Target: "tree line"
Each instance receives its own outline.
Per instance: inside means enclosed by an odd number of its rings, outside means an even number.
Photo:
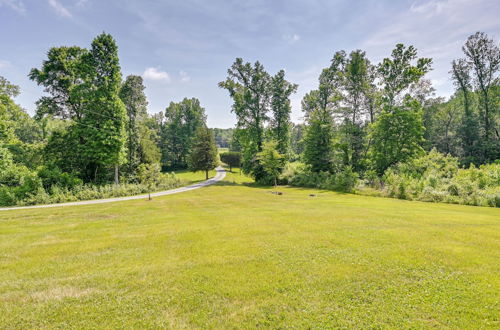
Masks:
[[[308,92],[302,99],[303,123],[292,123],[290,96],[297,91],[297,85],[287,80],[284,69],[270,75],[260,62],[249,63],[238,57],[228,70],[226,79],[217,85],[227,91],[233,102],[231,111],[236,115],[236,126],[230,129],[207,129],[205,111],[197,98],[185,98],[179,102],[171,102],[162,112],[149,115],[142,77],[135,75],[122,77],[116,42],[111,35],[103,33],[95,38],[89,48],[64,46],[51,48],[41,66],[30,71],[29,78],[44,88],[46,94],[37,101],[35,114],[32,118],[12,100],[19,94],[19,88],[0,76],[0,169],[0,202],[7,204],[28,198],[33,194],[84,185],[129,184],[140,183],[160,173],[179,169],[210,170],[218,162],[216,146],[230,149],[230,153],[220,155],[230,167],[238,167],[261,183],[296,182],[318,186],[322,182],[330,182],[329,187],[351,191],[359,178],[371,182],[388,182],[387,174],[403,164],[428,156],[431,150],[456,158],[456,164],[463,168],[496,162],[500,157],[499,117],[500,89],[499,77],[500,53],[498,45],[484,33],[478,32],[469,37],[463,47],[463,56],[451,62],[450,76],[457,89],[448,100],[436,96],[431,83],[424,77],[432,69],[432,59],[419,57],[415,47],[397,44],[390,55],[378,63],[372,63],[365,52],[361,50],[335,52],[329,64],[319,75],[317,88]],[[290,173],[301,167],[295,181]]]
[[[155,174],[159,178],[159,167],[166,171],[187,168],[207,171],[215,167],[218,161],[213,132],[207,128],[205,111],[196,98],[184,98],[180,103],[171,102],[165,110],[151,116],[147,111],[147,101],[142,77],[130,74],[123,81],[119,61],[117,44],[111,35],[104,33],[95,38],[89,48],[74,46],[52,47],[40,68],[32,68],[28,77],[44,88],[45,94],[36,103],[36,113],[32,118],[12,100],[19,94],[19,88],[0,76],[0,153],[2,157],[0,161],[0,204],[13,204],[40,192],[49,193],[54,189],[70,188],[87,184],[94,185],[141,183]]]
[[[290,95],[296,91],[297,85],[286,81],[283,69],[274,76],[267,73],[260,62],[248,63],[238,58],[229,69],[227,79],[218,85],[227,90],[233,102],[232,111],[238,120],[233,134],[242,153],[243,170],[262,182],[272,182],[291,163],[298,161],[304,163],[312,178],[315,172],[341,176],[337,179],[352,185],[354,181],[345,177],[383,178],[389,169],[422,157],[433,150],[455,157],[462,168],[496,162],[500,157],[499,115],[500,93],[499,71],[500,65],[500,51],[498,45],[484,33],[478,32],[469,37],[462,48],[464,57],[451,62],[450,77],[456,85],[456,92],[447,100],[435,96],[435,90],[425,76],[432,68],[432,59],[419,57],[415,47],[397,44],[390,55],[377,64],[371,62],[363,50],[335,52],[329,65],[323,69],[318,79],[318,87],[304,95],[302,102],[304,124],[295,125],[290,122]],[[266,171],[263,164],[267,162],[262,155],[273,155],[269,148],[278,151],[280,161]]]

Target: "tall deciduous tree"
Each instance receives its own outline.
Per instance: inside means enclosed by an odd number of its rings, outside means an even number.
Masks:
[[[333,167],[332,163],[333,159],[332,153],[333,151],[333,121],[330,113],[317,109],[310,113],[306,130],[304,141],[304,155],[303,153],[304,162],[310,166],[312,171],[316,172],[325,171],[331,171]]]
[[[273,115],[270,121],[270,126],[272,138],[277,142],[277,149],[280,154],[282,154],[285,159],[289,159],[290,153],[290,149],[291,127],[292,125],[290,117],[291,112],[290,95],[297,91],[298,85],[288,82],[285,78],[285,70],[280,70],[276,75],[272,77],[271,84],[272,93],[271,98],[271,111]]]
[[[381,176],[386,169],[400,162],[405,162],[416,156],[420,155],[424,152],[422,147],[423,141],[424,127],[422,121],[422,109],[419,102],[409,97],[408,96],[402,106],[397,106],[386,105],[376,122],[372,125],[371,136],[372,141],[371,156],[372,162],[375,169]]]
[[[83,127],[79,126],[79,129],[85,129],[86,133],[87,143],[83,151],[85,157],[88,162],[90,170],[94,171],[94,179],[97,179],[98,171],[114,166],[115,170],[115,183],[118,183],[118,168],[123,159],[125,136],[126,109],[119,96],[122,78],[118,55],[118,48],[115,41],[111,35],[103,33],[95,38],[91,44],[90,55],[83,63],[93,75],[89,82],[90,87],[87,101],[85,107],[85,117],[80,121]]]
[[[452,69],[450,72],[454,83],[457,88],[457,96],[460,97],[463,103],[463,114],[459,130],[458,129],[462,150],[462,161],[467,164],[479,162],[480,147],[479,132],[479,126],[476,115],[473,109],[473,105],[472,100],[473,96],[472,91],[472,85],[470,73],[470,65],[463,59],[459,59],[452,62]]]
[[[198,171],[202,170],[205,171],[207,181],[208,179],[208,172],[213,169],[218,165],[218,153],[213,133],[211,130],[204,126],[197,128],[195,136],[193,140],[191,151],[189,155],[189,169],[192,171]]]
[[[339,104],[342,99],[341,86],[343,82],[343,73],[345,68],[346,56],[345,52],[341,51],[335,53],[330,66],[322,71],[319,78],[319,87],[305,95],[302,101],[302,109],[305,114],[305,118],[308,126],[306,130],[304,141],[304,153],[303,157],[305,162],[310,165],[313,171],[332,171],[333,139],[334,120],[333,115],[338,108]]]
[[[219,87],[227,89],[233,101],[232,110],[236,115],[237,119],[238,141],[242,147],[243,161],[243,170],[247,173],[252,174],[257,180],[261,178],[265,175],[256,157],[257,153],[261,151],[264,138],[264,125],[269,119],[268,114],[271,97],[270,86],[271,78],[262,65],[258,62],[252,65],[251,63],[244,63],[241,58],[237,58],[233,64],[228,70],[228,76],[225,81],[219,82]]]
[[[90,50],[77,47],[56,47],[49,50],[48,59],[43,62],[41,69],[32,69],[29,76],[40,85],[44,86],[49,96],[42,97],[37,103],[37,117],[41,118],[47,115],[70,120],[71,124],[54,145],[65,144],[65,153],[60,155],[56,161],[65,171],[76,172],[87,181],[106,177],[110,167],[115,166],[115,182],[118,178],[118,167],[124,143],[125,108],[118,95],[121,83],[121,75],[118,57],[117,45],[111,35],[102,33],[93,40]]]
[[[412,46],[406,47],[402,44],[397,44],[395,49],[392,52],[391,58],[384,58],[378,67],[379,76],[383,85],[383,100],[385,104],[392,106],[403,103],[404,98],[404,91],[408,89],[412,84],[418,82],[431,68],[432,59],[428,58],[417,58],[417,50]],[[411,63],[416,60],[415,65]]]
[[[127,114],[127,122],[126,126],[127,136],[126,144],[127,152],[127,172],[131,174],[135,173],[140,163],[140,151],[141,147],[140,134],[140,122],[147,117],[147,101],[144,92],[145,86],[144,88],[142,76],[130,75],[126,77],[126,78],[120,89],[120,97],[126,108]]]
[[[500,134],[496,122],[496,117],[500,111],[496,99],[492,95],[495,85],[500,85],[500,78],[498,74],[500,71],[500,47],[483,32],[478,32],[469,37],[462,49],[466,56],[466,60],[474,72],[474,82],[479,93],[480,97],[480,121],[482,125],[483,132],[482,136],[483,140],[483,153],[484,161],[490,161],[500,156]]]
[[[378,69],[383,87],[383,94],[382,98],[383,110],[373,125],[370,136],[372,141],[371,158],[374,167],[380,175],[389,167],[397,163],[406,161],[422,152],[423,137],[424,129],[422,121],[422,112],[420,102],[409,95],[409,88],[420,80],[431,68],[432,59],[426,58],[417,58],[417,50],[412,46],[406,47],[402,44],[398,44],[392,53],[391,58],[385,58],[379,65]],[[417,61],[415,65],[411,62]]]

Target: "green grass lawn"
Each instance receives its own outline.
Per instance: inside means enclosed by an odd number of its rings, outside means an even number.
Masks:
[[[190,172],[192,171],[186,170],[180,170],[174,172],[178,178],[179,177],[186,185],[192,184],[206,180],[206,176],[204,171]],[[209,178],[211,178],[215,176],[216,172],[215,170],[211,170],[213,171],[209,171]]]
[[[381,327],[404,328],[500,328],[500,209],[406,201],[304,189],[279,187],[282,196],[270,194],[271,189],[243,185],[250,180],[233,172],[221,184],[179,194],[154,199],[60,208],[0,212],[0,328],[244,328],[265,327],[280,328]]]

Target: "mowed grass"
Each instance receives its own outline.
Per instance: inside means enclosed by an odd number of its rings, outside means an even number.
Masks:
[[[229,328],[269,327],[274,328],[390,327],[399,328],[500,328],[500,209],[414,202],[303,189],[280,187],[281,196],[270,194],[271,189],[242,185],[246,178],[233,172],[219,185],[155,199],[61,208],[0,212],[0,328]]]
[[[185,185],[193,184],[198,182],[205,181],[206,179],[206,175],[204,171],[190,172],[192,171],[186,170],[177,170],[179,171],[174,171],[175,175],[181,179]],[[213,178],[216,174],[216,170],[211,170],[213,171],[209,171],[209,178]]]

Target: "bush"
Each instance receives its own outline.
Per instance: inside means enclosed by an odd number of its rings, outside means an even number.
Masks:
[[[69,173],[63,172],[57,167],[50,167],[44,166],[38,170],[38,175],[42,181],[43,186],[46,190],[55,185],[62,187],[72,188],[78,185],[82,185],[83,184],[82,180],[75,176]]]
[[[156,184],[152,187],[142,183],[136,184],[131,183],[99,185],[86,184],[70,185],[64,185],[59,182],[54,184],[45,190],[42,184],[42,179],[38,178],[34,172],[29,175],[23,177],[21,185],[10,187],[4,186],[0,186],[0,205],[8,206],[17,205],[29,205],[58,203],[116,197],[144,194],[150,191],[158,191],[171,189],[181,186],[182,182],[174,173],[160,173]]]
[[[458,165],[458,158],[444,155],[433,149],[430,153],[406,163],[401,163],[387,170],[382,178],[384,186],[383,191],[386,196],[404,199],[434,202],[441,202],[472,205],[499,207],[500,191],[500,164],[493,164],[483,165],[478,168],[473,165],[467,169],[460,169]]]
[[[281,181],[289,184],[293,186],[316,188],[339,191],[346,192],[353,192],[358,182],[358,174],[353,171],[352,167],[348,166],[335,173],[323,172],[312,172],[309,167],[301,163],[291,163],[286,166],[281,176]]]

